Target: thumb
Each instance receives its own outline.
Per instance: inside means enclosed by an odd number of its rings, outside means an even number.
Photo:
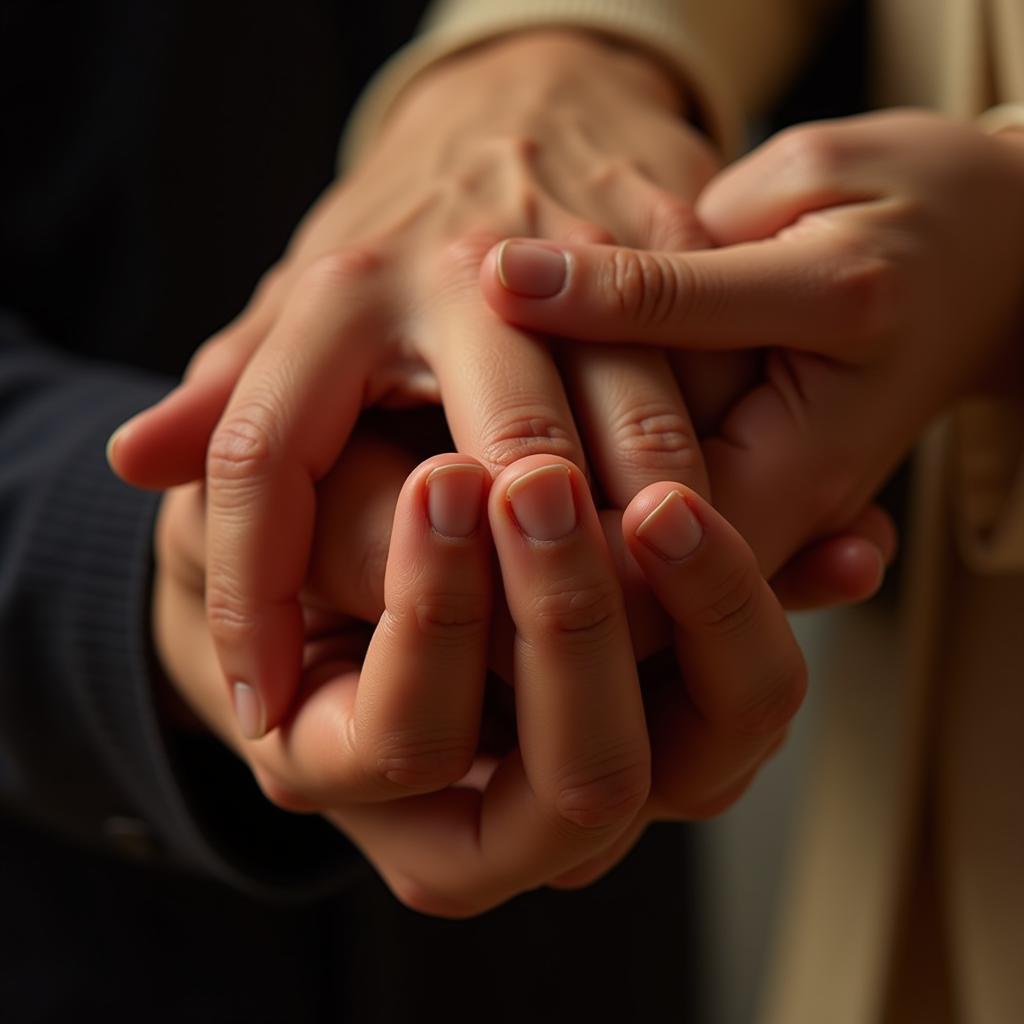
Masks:
[[[796,236],[753,241],[720,249],[681,253],[657,252],[604,245],[561,245],[531,240],[507,239],[489,252],[481,266],[480,282],[485,298],[499,316],[512,323],[550,335],[576,340],[642,343],[695,349],[732,349],[776,345],[819,351],[826,337],[851,320],[850,304],[860,302],[855,289],[844,286],[850,274],[834,231],[808,231]]]

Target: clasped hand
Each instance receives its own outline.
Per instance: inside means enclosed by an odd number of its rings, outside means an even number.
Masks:
[[[891,526],[865,503],[929,417],[970,387],[983,387],[1012,353],[1022,259],[1021,155],[1015,145],[921,114],[894,114],[807,128],[782,136],[711,182],[707,150],[675,120],[663,89],[626,55],[615,54],[608,69],[633,83],[612,93],[645,118],[643,137],[596,137],[594,75],[563,61],[555,78],[569,107],[499,109],[542,141],[495,162],[458,141],[480,135],[479,106],[454,104],[453,131],[423,150],[411,144],[425,105],[409,101],[362,168],[328,194],[246,314],[203,350],[183,388],[121,435],[113,459],[126,478],[160,486],[205,477],[206,485],[170,493],[164,505],[156,628],[169,676],[203,720],[248,760],[268,797],[286,808],[324,812],[360,845],[403,900],[434,913],[471,914],[537,884],[585,884],[620,859],[651,819],[701,816],[729,805],[781,738],[804,690],[802,663],[765,574],[792,603],[816,604],[870,593],[892,548]],[[461,455],[436,457],[415,470],[407,450],[367,436],[345,443],[363,403],[403,404],[439,396]],[[512,681],[517,733],[496,753],[480,746],[489,662]],[[423,95],[456,97],[487,68],[511,82],[500,48],[455,66]],[[418,169],[409,180],[454,183],[388,205],[381,181],[400,154]],[[635,664],[665,640],[675,636],[671,670],[643,680]],[[489,624],[503,615],[506,600],[515,639],[488,651]],[[552,109],[577,115],[577,133],[540,131]],[[462,529],[433,519],[457,484]],[[552,347],[522,328],[606,345]],[[174,661],[188,629],[204,663]],[[486,249],[509,232],[549,238],[543,246],[521,241]],[[634,342],[690,349],[685,364]],[[621,516],[596,509],[583,471]],[[655,597],[658,614],[636,615],[643,584]],[[389,550],[382,528],[400,491]],[[489,548],[497,550],[502,584],[490,580]],[[360,620],[376,623],[368,648]],[[377,581],[387,551],[386,594]]]
[[[781,738],[805,691],[804,665],[779,605],[741,537],[695,491],[664,482],[644,488],[613,527],[673,624],[675,654],[638,672],[617,568],[583,473],[570,461],[540,454],[519,460],[492,480],[483,466],[463,455],[437,455],[409,472],[409,455],[400,447],[359,435],[320,485],[313,575],[301,598],[306,632],[304,666],[293,711],[262,740],[247,740],[231,707],[205,617],[203,491],[197,484],[170,493],[161,514],[154,619],[157,651],[180,693],[208,727],[247,760],[268,799],[289,811],[322,813],[360,847],[398,897],[414,909],[445,916],[470,916],[540,884],[575,888],[592,882],[621,859],[652,820],[704,817],[735,801]],[[513,624],[511,700],[485,703],[496,569]],[[382,596],[359,574],[354,552],[378,549],[379,515],[398,490]],[[370,639],[364,624],[333,609],[383,599]],[[514,701],[514,727],[502,738],[502,705]]]

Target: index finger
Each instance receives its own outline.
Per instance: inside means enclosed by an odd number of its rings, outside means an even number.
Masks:
[[[374,339],[381,330],[379,307],[372,301],[377,266],[359,254],[340,254],[313,265],[298,284],[275,327],[245,369],[211,441],[207,461],[208,570],[206,599],[209,625],[244,735],[254,740],[276,726],[289,706],[299,679],[303,631],[298,595],[306,576],[315,518],[315,485],[340,453],[360,410]]]

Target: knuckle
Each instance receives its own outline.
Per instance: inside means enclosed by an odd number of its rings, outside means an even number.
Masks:
[[[206,603],[206,614],[208,629],[214,641],[231,645],[243,642],[251,638],[256,631],[256,623],[254,617],[246,610],[236,587],[232,586],[227,577],[220,573],[209,573],[207,582]]]
[[[497,408],[483,426],[482,436],[481,457],[491,471],[507,467],[520,459],[533,454],[551,454],[575,461],[578,454],[575,436],[553,412],[540,405],[525,403],[506,402],[503,407]]]
[[[790,662],[766,674],[755,688],[751,697],[737,708],[732,720],[733,730],[742,735],[757,738],[774,735],[785,728],[802,705],[807,689],[807,671],[802,657],[797,653]]]
[[[621,155],[605,156],[592,162],[583,184],[593,188],[603,188],[617,183],[623,179],[631,179],[642,178],[646,180],[650,178],[650,172],[647,166],[641,161],[635,158]]]
[[[670,471],[687,470],[699,467],[703,461],[699,446],[687,417],[676,410],[664,406],[648,404],[630,408],[616,420],[613,426],[614,447],[628,466],[653,471]]]
[[[871,357],[893,330],[901,301],[900,278],[893,261],[883,255],[865,250],[860,240],[851,240],[843,248],[831,272],[831,285],[837,304],[835,323],[842,324],[843,333],[850,346],[849,357],[856,360]]]
[[[471,769],[475,750],[475,737],[449,726],[427,730],[420,725],[416,729],[391,732],[377,740],[372,756],[374,772],[386,786],[419,792],[441,789],[458,781]]]
[[[460,648],[481,634],[486,625],[485,613],[486,603],[481,594],[468,592],[419,593],[413,601],[411,609],[419,634],[432,643]]]
[[[662,325],[686,312],[680,305],[692,297],[694,283],[683,262],[670,259],[659,253],[628,249],[616,249],[603,266],[603,281],[598,283],[602,293],[606,295],[613,310],[627,321],[650,327]]]
[[[446,288],[477,291],[480,267],[488,251],[505,236],[493,230],[476,230],[471,232],[464,233],[446,244],[441,250],[437,265],[441,281]]]
[[[498,158],[503,163],[508,162],[520,169],[529,169],[532,165],[541,150],[541,142],[534,136],[525,132],[509,131],[503,131],[490,136],[485,144]]]
[[[271,403],[254,401],[232,413],[217,427],[211,439],[207,454],[207,477],[212,486],[236,483],[265,475],[275,459],[280,446],[276,434],[271,424],[275,421]]]
[[[312,261],[302,274],[303,285],[313,290],[347,288],[365,283],[377,274],[383,263],[383,258],[376,250],[368,246],[352,246],[322,254]]]
[[[570,228],[566,234],[566,240],[574,243],[588,245],[613,245],[616,240],[614,234],[607,228],[595,223],[581,221]]]
[[[777,135],[774,145],[776,156],[781,159],[784,168],[805,186],[814,189],[831,189],[844,165],[846,147],[839,131],[815,124],[790,127]]]
[[[608,829],[631,821],[646,803],[650,788],[650,754],[645,742],[623,742],[616,747],[598,752],[584,760],[568,766],[559,776],[553,802],[558,819],[574,830],[590,831]]]
[[[651,234],[657,241],[658,246],[674,250],[685,250],[705,247],[709,241],[707,234],[696,215],[693,205],[670,193],[660,192],[652,201],[650,213],[652,229]]]
[[[703,606],[696,610],[694,621],[699,628],[710,635],[725,640],[736,639],[747,632],[758,616],[762,598],[762,591],[759,578],[752,567],[745,565],[734,569],[706,593]]]
[[[520,629],[524,633],[563,642],[571,641],[580,645],[598,644],[611,639],[621,607],[621,597],[611,582],[603,581],[580,584],[567,583],[534,596],[529,609],[529,624],[524,623]]]

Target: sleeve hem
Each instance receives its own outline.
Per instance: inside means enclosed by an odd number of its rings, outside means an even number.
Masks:
[[[742,137],[742,115],[725,81],[720,81],[701,54],[702,49],[687,32],[680,16],[667,7],[661,11],[626,0],[554,0],[524,0],[516,5],[489,6],[443,5],[420,37],[411,42],[388,61],[370,83],[356,107],[342,141],[339,164],[347,170],[355,165],[411,81],[435,63],[486,41],[505,35],[539,27],[562,27],[594,30],[645,48],[675,72],[702,115],[702,125],[727,158],[739,154]]]

